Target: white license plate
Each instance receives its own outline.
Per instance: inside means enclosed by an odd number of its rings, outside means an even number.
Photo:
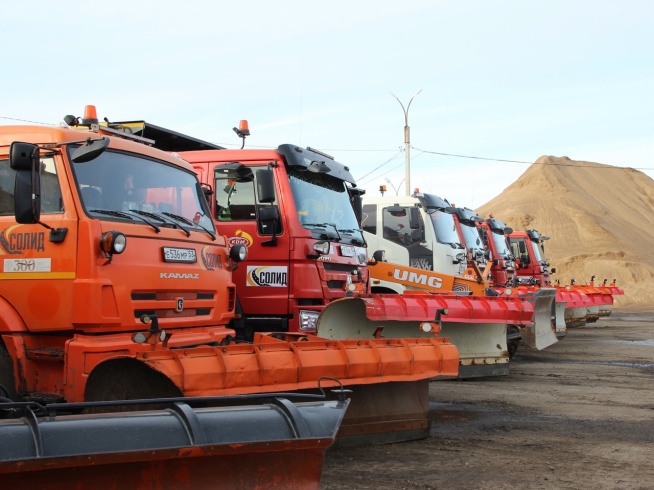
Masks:
[[[357,256],[356,255],[356,249],[354,246],[350,246],[342,245],[340,248],[342,256],[353,257]]]
[[[197,263],[196,249],[179,248],[163,247],[164,261],[168,262]]]

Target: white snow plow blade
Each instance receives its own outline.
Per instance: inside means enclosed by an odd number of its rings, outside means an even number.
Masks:
[[[527,346],[541,350],[557,342],[558,338],[553,327],[554,324],[552,316],[552,312],[556,313],[554,306],[554,302],[556,294],[556,289],[552,288],[542,288],[519,296],[532,304],[534,310],[534,314],[532,323],[525,327],[523,340]]]

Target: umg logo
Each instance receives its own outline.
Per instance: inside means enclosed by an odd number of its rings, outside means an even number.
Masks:
[[[428,286],[431,288],[438,289],[442,287],[442,278],[438,277],[433,277],[423,273],[419,273],[412,271],[402,271],[398,269],[394,269],[393,276],[396,280],[419,285]]]

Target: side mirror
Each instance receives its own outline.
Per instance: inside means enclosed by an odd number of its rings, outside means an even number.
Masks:
[[[275,203],[275,192],[273,171],[270,169],[261,169],[256,171],[257,187],[257,194],[259,202],[266,203]]]
[[[10,167],[16,171],[14,187],[14,213],[16,221],[21,224],[34,224],[40,221],[41,198],[40,185],[40,151],[37,145],[19,142],[12,142],[10,149]]]
[[[271,239],[260,243],[262,246],[271,247],[277,245],[277,240],[276,231],[278,227],[280,216],[278,207],[272,205],[270,206],[263,206],[258,208],[258,218],[261,228],[269,232],[266,228],[270,227],[270,231],[272,231],[272,235]]]
[[[275,206],[267,206],[259,208],[259,220],[262,222],[270,222],[274,221],[279,220],[280,216],[279,213],[279,209]]]
[[[72,162],[77,163],[84,163],[92,160],[96,158],[105,151],[109,144],[109,139],[104,137],[93,140],[89,140],[84,144],[75,149],[71,157]]]
[[[410,207],[409,225],[411,229],[418,229],[420,226],[420,212],[419,208],[415,207],[412,207],[411,209]]]
[[[361,195],[354,195],[352,198],[352,206],[358,223],[361,225],[363,218],[363,206],[362,199]]]
[[[406,216],[406,210],[404,207],[397,205],[393,205],[395,206],[390,206],[386,208],[385,208],[388,213],[395,217],[401,217]]]
[[[38,163],[40,159],[40,151],[38,146],[30,143],[16,142],[12,142],[10,149],[10,167],[14,170],[29,170],[31,171],[38,168]]]

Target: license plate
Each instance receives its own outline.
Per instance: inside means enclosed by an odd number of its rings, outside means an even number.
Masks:
[[[343,245],[340,247],[341,251],[341,255],[343,256],[352,257],[356,256],[356,248],[353,246],[349,246]]]
[[[167,262],[195,263],[197,262],[196,249],[179,248],[163,247],[164,261]]]

